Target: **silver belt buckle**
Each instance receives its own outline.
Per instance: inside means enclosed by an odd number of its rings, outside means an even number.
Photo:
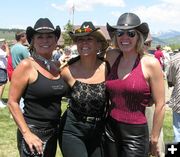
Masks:
[[[86,121],[89,122],[94,122],[102,120],[100,119],[102,118],[92,117],[86,117]]]
[[[89,122],[94,122],[95,121],[95,117],[86,117],[86,121]]]

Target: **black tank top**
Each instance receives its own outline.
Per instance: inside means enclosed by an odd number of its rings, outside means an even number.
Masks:
[[[40,125],[44,123],[48,123],[51,121],[59,121],[59,120],[61,113],[61,101],[62,97],[67,95],[69,88],[65,81],[61,78],[54,80],[49,79],[44,76],[38,71],[38,77],[36,81],[31,84],[28,85],[23,95],[25,105],[24,110],[24,114],[26,121],[38,123],[40,122],[41,123],[36,125]]]

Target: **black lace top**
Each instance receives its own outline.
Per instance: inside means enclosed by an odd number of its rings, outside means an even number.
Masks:
[[[96,84],[90,84],[84,83],[80,81],[76,80],[76,81],[72,87],[72,89],[70,97],[70,109],[75,112],[81,115],[82,116],[87,116],[102,117],[104,113],[104,109],[106,104],[105,83],[105,82],[100,83]]]

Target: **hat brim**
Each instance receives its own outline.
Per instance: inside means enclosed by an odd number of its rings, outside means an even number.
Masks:
[[[96,28],[96,29],[90,32],[77,33],[69,32],[69,34],[71,38],[74,42],[77,42],[78,37],[86,36],[89,35],[93,36],[97,38],[100,43],[101,41],[102,46],[101,47],[101,51],[103,51],[107,49],[109,45],[106,39],[103,34],[100,30],[100,28]]]
[[[61,34],[61,30],[59,26],[56,26],[56,29],[53,31],[48,29],[44,29],[40,30],[37,31],[30,26],[28,28],[27,26],[26,32],[27,40],[29,43],[30,44],[34,35],[34,34],[41,33],[54,33],[57,38],[59,39]]]
[[[112,26],[107,23],[107,25],[106,26],[110,37],[112,38],[114,36],[114,32],[119,29],[124,30],[135,29],[142,33],[144,38],[145,41],[147,37],[149,32],[149,28],[147,23],[141,23],[140,25],[134,26],[123,26],[125,25],[121,26],[117,25],[118,26]]]

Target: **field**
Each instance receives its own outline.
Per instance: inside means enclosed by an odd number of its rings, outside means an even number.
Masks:
[[[11,41],[15,39],[15,32],[11,31],[4,31],[0,30],[0,38],[4,38],[8,41]]]
[[[16,145],[16,126],[12,118],[11,117],[7,108],[3,109],[0,109],[0,157],[19,157]],[[163,127],[164,135],[164,142],[171,142],[173,138],[172,125],[172,118],[171,111],[168,107],[166,111],[165,118]],[[7,100],[8,96],[8,83],[3,94],[3,98],[6,102]],[[62,157],[59,147],[58,148],[56,157]],[[67,103],[63,102],[62,109],[64,110],[66,106],[66,104]]]

